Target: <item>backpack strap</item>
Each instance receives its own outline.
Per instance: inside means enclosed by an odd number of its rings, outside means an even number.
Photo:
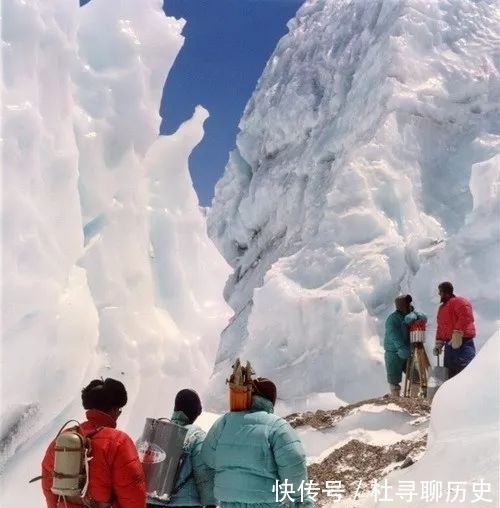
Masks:
[[[204,432],[200,429],[195,427],[192,434],[184,440],[184,450],[179,461],[179,465],[177,467],[176,477],[179,478],[183,467],[187,457],[186,447],[199,436]],[[179,492],[194,475],[193,467],[187,476],[172,490],[172,496],[176,496]]]
[[[84,442],[85,449],[84,454],[85,484],[82,489],[82,493],[81,494],[82,500],[85,500],[86,495],[88,491],[90,478],[89,471],[89,463],[92,458],[91,438],[95,436],[103,427],[101,426],[86,435],[84,435],[85,439],[85,444]]]
[[[88,434],[84,435],[81,431],[81,424],[76,420],[67,420],[64,424],[60,429],[57,434],[55,440],[60,435],[68,424],[69,423],[74,422],[78,424],[77,426],[67,430],[75,429],[79,429],[81,436],[85,438],[85,446],[88,442],[88,446],[89,452],[91,448],[89,440],[99,432],[103,427],[99,427]],[[35,477],[31,479],[28,483],[33,483],[42,479],[57,476],[61,478],[66,477],[60,473],[56,473],[52,472],[54,473],[44,475],[40,475]],[[88,477],[88,467],[86,466],[87,479]],[[92,457],[88,457],[87,465],[88,463]]]
[[[172,497],[178,494],[180,490],[184,487],[193,476],[193,475],[192,471],[178,486],[173,489],[172,493]]]
[[[58,431],[54,440],[62,433],[65,428],[69,423],[73,422],[77,423],[77,428],[80,430],[81,423],[76,420],[72,419],[67,421],[66,421]],[[28,483],[32,483],[48,477],[54,477],[54,473],[52,473],[48,475],[40,475],[31,479]]]
[[[73,422],[77,423],[76,429],[77,428],[79,431],[81,427],[80,421],[79,423],[77,420],[72,419],[65,422],[58,432],[56,436],[56,439],[62,432],[69,423]]]
[[[98,432],[104,428],[105,427],[101,426],[99,427],[86,435],[85,437],[89,438],[89,439],[95,436]]]
[[[190,473],[172,490],[171,497],[177,495],[193,476],[193,470],[191,469]],[[183,453],[179,462],[179,463],[176,475],[178,477],[181,471],[186,459],[186,453]]]
[[[174,488],[171,495],[173,496],[177,495],[180,491],[189,481],[194,475],[194,471],[192,467],[191,470],[187,476]],[[186,437],[184,444],[184,449],[187,446],[199,436],[203,434],[203,430],[195,428],[189,438]],[[179,463],[176,475],[178,477],[186,460],[187,454],[184,450]]]
[[[40,480],[47,477],[52,477],[52,474],[48,475],[42,475],[35,477],[30,480],[29,479],[29,483],[32,483]]]
[[[81,433],[85,440],[85,445],[89,450],[90,452],[91,448],[91,439],[100,431],[105,427],[101,426],[86,434]]]

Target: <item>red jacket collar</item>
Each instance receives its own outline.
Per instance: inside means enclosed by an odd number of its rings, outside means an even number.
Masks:
[[[456,296],[455,294],[452,294],[449,299],[443,302],[441,302],[442,305],[446,305],[448,303],[453,299],[457,297]]]
[[[98,427],[107,427],[116,428],[116,421],[108,414],[99,410],[92,409],[86,411],[87,420],[92,424]]]

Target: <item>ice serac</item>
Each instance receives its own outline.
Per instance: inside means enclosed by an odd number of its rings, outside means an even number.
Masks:
[[[67,386],[78,386],[96,359],[98,316],[88,285],[87,273],[76,263],[83,253],[84,241],[78,184],[79,156],[73,121],[74,100],[71,76],[77,61],[76,5],[71,2],[39,2],[32,4],[19,1],[2,2],[2,56],[3,64],[2,97],[2,254],[2,384],[1,455],[0,468],[14,452],[17,445],[63,410],[68,401],[63,397]]]
[[[235,314],[221,337],[213,386],[219,386],[231,360],[236,356],[252,360],[258,372],[277,379],[281,397],[287,401],[303,399],[317,392],[332,392],[340,399],[353,401],[385,391],[381,336],[385,317],[392,311],[393,298],[402,291],[414,291],[417,308],[429,313],[431,337],[436,309],[436,286],[442,279],[454,281],[457,291],[473,300],[478,324],[480,345],[493,333],[498,316],[499,242],[498,175],[500,143],[499,115],[500,89],[498,54],[500,18],[498,5],[490,1],[351,0],[305,1],[272,55],[241,120],[237,145],[219,182],[208,218],[209,233],[234,270],[226,285],[225,295]]]
[[[188,155],[201,139],[207,113],[202,107],[171,136],[159,137],[159,107],[165,79],[183,42],[181,32],[184,21],[165,17],[161,0],[124,0],[118,3],[94,0],[80,9],[77,1],[47,0],[31,2],[7,0],[2,3],[2,59],[3,271],[0,468],[3,472],[0,505],[41,506],[39,485],[26,487],[26,481],[37,474],[43,449],[66,419],[83,417],[79,391],[93,376],[114,377],[124,381],[130,397],[119,424],[135,437],[141,432],[145,415],[164,416],[169,413],[175,391],[187,384],[202,391],[212,369],[219,333],[230,315],[222,298],[223,282],[228,274],[227,265],[206,235],[206,226],[188,171]]]

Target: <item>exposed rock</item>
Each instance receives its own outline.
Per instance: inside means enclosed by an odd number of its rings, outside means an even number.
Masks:
[[[308,468],[309,478],[319,489],[316,501],[318,507],[333,502],[334,498],[328,496],[326,482],[340,482],[343,489],[342,498],[355,500],[371,491],[373,480],[382,480],[390,472],[396,469],[409,467],[417,461],[425,450],[427,439],[427,431],[423,430],[415,435],[414,439],[404,439],[393,444],[380,446],[366,443],[358,439],[353,439],[337,448],[319,463],[310,464]],[[423,399],[384,397],[366,400],[333,410],[319,410],[315,412],[295,413],[286,417],[293,427],[310,426],[317,430],[332,429],[343,419],[365,406],[371,405],[382,406],[396,405],[415,419],[410,422],[411,425],[418,425],[426,422],[430,415],[430,402]]]
[[[380,406],[392,403],[398,406],[412,416],[428,416],[430,412],[430,402],[425,399],[417,398],[391,397],[386,395],[382,397],[365,400],[346,406],[342,406],[334,410],[318,410],[314,413],[310,411],[302,413],[294,413],[286,417],[287,421],[294,427],[299,427],[304,425],[308,425],[319,430],[332,427],[339,421],[347,416],[355,410],[367,405],[375,405]]]

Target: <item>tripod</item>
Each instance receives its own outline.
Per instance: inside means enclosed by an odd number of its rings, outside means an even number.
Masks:
[[[427,397],[427,369],[431,366],[424,347],[425,333],[425,322],[419,320],[410,326],[410,340],[411,354],[406,364],[406,371],[403,395],[405,397],[416,397],[423,398]],[[418,375],[419,393],[413,393],[412,387]]]
[[[430,365],[427,355],[424,348],[423,343],[416,343],[411,345],[411,355],[406,364],[406,372],[403,396],[406,397],[414,397],[425,398],[427,395],[427,370]],[[418,375],[419,392],[416,395],[411,388]]]

